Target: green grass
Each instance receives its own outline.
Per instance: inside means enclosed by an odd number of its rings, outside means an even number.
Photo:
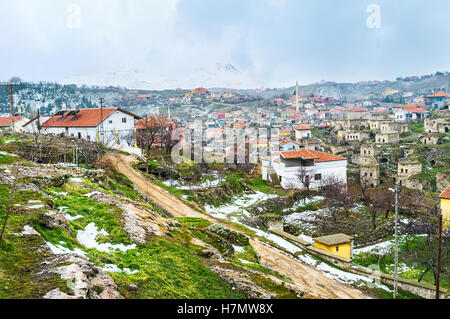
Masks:
[[[410,125],[409,127],[410,131],[420,134],[424,134],[425,133],[424,128],[424,123],[415,123]]]
[[[365,253],[354,256],[354,262],[365,267],[372,265],[379,265],[381,272],[388,274],[393,275],[394,271],[393,265],[394,263],[394,258],[392,254],[381,256],[375,254]],[[407,256],[411,254],[419,253],[429,251],[429,248],[426,244],[426,238],[417,236],[408,236],[406,242],[406,238],[402,237],[401,238],[399,246],[399,263],[405,263],[403,256]],[[405,262],[409,269],[405,272],[399,274],[400,277],[418,281],[418,280],[425,269],[424,266],[416,265],[410,262]],[[450,277],[447,273],[440,276],[440,284],[442,288],[450,289]],[[434,285],[434,276],[432,271],[428,271],[422,279],[422,282]],[[443,260],[444,266],[448,267],[448,259],[445,265],[445,260]]]
[[[9,165],[19,161],[21,160],[18,157],[7,155],[0,154],[0,165]]]
[[[99,203],[82,195],[89,192],[74,184],[66,183],[63,187],[59,188],[52,187],[47,190],[48,194],[53,194],[57,207],[68,207],[67,213],[73,216],[79,215],[84,216],[70,223],[72,229],[76,231],[84,229],[88,224],[93,223],[100,229],[104,228],[110,235],[102,239],[113,244],[123,243],[127,245],[131,244],[129,237],[123,230],[122,209],[113,205]],[[68,196],[58,196],[53,193],[56,192],[67,192]],[[53,243],[57,243],[59,242],[51,241]]]
[[[134,252],[130,251],[122,256],[122,264],[125,266],[138,265],[139,269],[138,273],[131,275],[116,273],[111,274],[118,287],[122,295],[128,298],[149,299],[244,299],[244,294],[236,291],[230,286],[224,282],[214,273],[201,263],[198,257],[194,255],[185,247],[179,244],[173,243],[163,240],[159,240],[151,244],[140,245],[139,250],[139,256]],[[139,289],[136,294],[128,291],[128,287],[133,284],[137,285]]]
[[[45,242],[40,236],[24,236],[22,237],[14,235],[22,230],[25,225],[30,224],[35,226],[38,215],[42,212],[36,211],[27,212],[23,210],[10,215],[7,225],[5,238],[0,243],[0,299],[35,299],[42,298],[47,292],[57,288],[64,292],[69,292],[66,283],[56,274],[40,274],[44,260],[52,255],[40,249]],[[6,185],[0,185],[0,225],[3,225],[6,206],[9,200],[11,188]],[[29,192],[18,192],[15,197],[13,203],[14,204],[27,202],[29,198],[38,200],[42,199],[42,194]],[[25,195],[25,198],[20,195]]]
[[[265,277],[257,274],[252,274],[250,277],[252,280],[254,282],[259,286],[269,291],[276,293],[276,295],[273,299],[298,299],[298,298],[294,292],[286,287],[284,284],[280,285],[281,284],[277,284]]]

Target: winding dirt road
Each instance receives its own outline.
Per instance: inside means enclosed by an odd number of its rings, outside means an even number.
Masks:
[[[320,271],[311,266],[302,263],[276,248],[261,242],[258,239],[250,238],[253,247],[261,257],[262,264],[282,274],[291,279],[293,283],[313,294],[317,295],[324,298],[337,299],[369,299],[373,297],[358,289],[327,277]],[[128,177],[141,192],[150,200],[165,210],[174,217],[194,217],[203,218],[215,223],[221,224],[221,222],[206,214],[203,214],[190,207],[173,195],[164,189],[146,179],[141,173],[134,169],[131,165],[137,159],[133,156],[127,156],[115,153],[111,153],[105,156],[105,159],[122,174]]]

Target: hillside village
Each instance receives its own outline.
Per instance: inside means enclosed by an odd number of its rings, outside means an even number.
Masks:
[[[52,85],[54,105],[35,98],[32,85],[24,84],[17,92],[29,91],[29,97],[16,93],[14,114],[5,113],[0,119],[0,168],[1,224],[5,225],[0,242],[0,298],[272,298],[392,298],[395,280],[399,290],[398,298],[433,298],[438,270],[441,298],[448,298],[450,283],[448,251],[450,219],[450,94],[442,87],[407,91],[389,87],[389,83],[359,83],[383,87],[382,91],[357,97],[304,94],[298,84],[287,93],[265,97],[264,90],[243,91],[199,88],[188,90],[144,92],[115,88],[69,88],[79,96],[59,94],[68,90],[66,86]],[[397,193],[399,245],[398,281],[394,279],[395,197]],[[199,129],[203,132],[199,152],[212,160],[197,162],[193,137]],[[437,262],[439,219],[442,214],[443,242],[439,271]],[[228,146],[226,140],[232,132],[246,132],[242,141]],[[430,81],[430,77],[398,79],[396,83]],[[182,162],[176,162],[172,155],[182,149]]]

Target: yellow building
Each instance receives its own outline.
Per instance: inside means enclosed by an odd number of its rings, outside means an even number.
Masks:
[[[313,247],[323,250],[331,254],[339,256],[344,258],[351,259],[352,257],[353,240],[354,238],[350,236],[341,233],[317,238],[314,238],[314,242]]]
[[[442,215],[443,219],[443,228],[446,229],[450,228],[450,185],[449,185],[440,196],[441,210]]]
[[[397,93],[400,91],[391,89],[390,90],[386,90],[384,93],[385,96],[389,96]]]

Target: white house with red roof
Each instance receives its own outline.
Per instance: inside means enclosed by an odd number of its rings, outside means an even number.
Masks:
[[[312,137],[311,128],[308,126],[303,124],[298,126],[295,129],[295,139],[298,140],[307,139]]]
[[[281,186],[285,189],[295,188],[303,190],[308,182],[311,189],[315,189],[327,183],[332,179],[347,184],[347,160],[346,158],[318,151],[302,149],[295,149],[297,150],[283,151],[276,155],[262,160],[262,178],[267,181],[274,182],[274,178],[278,180]],[[303,181],[299,180],[302,176]]]
[[[14,116],[12,122],[10,116],[6,116],[4,117],[0,117],[0,129],[6,130],[10,130],[14,129],[14,131],[18,132],[22,132],[24,131],[23,126],[30,120],[22,116]]]
[[[297,142],[290,139],[286,139],[280,143],[279,144],[281,150],[284,151],[299,149],[302,147],[301,144]]]
[[[133,143],[129,137],[135,135],[135,120],[140,119],[137,115],[118,108],[105,108],[101,109],[92,109],[64,110],[57,113],[42,124],[42,129],[49,134],[62,134],[68,137],[80,138],[85,140],[102,142],[108,145],[117,144],[121,144],[126,140],[129,144]]]
[[[394,120],[398,122],[403,122],[409,120],[414,120],[421,119],[429,117],[430,112],[422,108],[418,108],[415,107],[411,108],[398,108],[393,110],[394,116]]]

